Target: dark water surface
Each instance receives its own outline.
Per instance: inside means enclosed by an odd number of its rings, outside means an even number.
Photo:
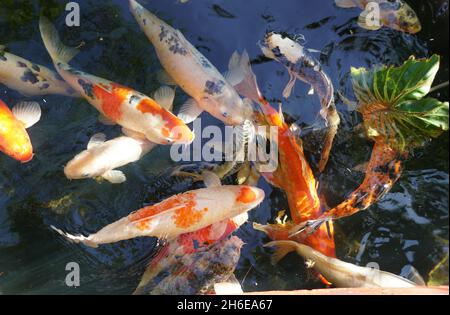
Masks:
[[[49,228],[54,225],[72,233],[91,233],[141,207],[194,187],[190,182],[159,175],[175,165],[170,159],[168,149],[160,147],[138,162],[122,168],[129,180],[124,184],[113,185],[92,180],[67,181],[62,168],[75,154],[85,149],[88,140],[94,133],[105,132],[109,138],[120,133],[118,128],[99,124],[95,109],[83,100],[57,96],[33,98],[43,106],[43,119],[29,130],[37,156],[29,163],[21,165],[2,154],[0,158],[0,293],[107,294],[128,294],[133,291],[148,260],[154,254],[156,240],[151,238],[126,241],[93,249],[67,242]],[[246,49],[250,55],[263,92],[271,101],[279,100],[289,77],[280,64],[263,60],[257,44],[268,30],[286,32],[304,39],[300,43],[323,52],[317,55],[335,85],[347,98],[353,98],[349,75],[350,66],[370,66],[381,63],[398,65],[411,55],[425,57],[435,53],[443,56],[436,84],[448,81],[448,1],[408,1],[422,20],[423,30],[416,37],[386,28],[371,33],[356,26],[357,9],[338,9],[331,0],[245,0],[209,1],[190,0],[186,5],[173,0],[141,0],[141,4],[176,27],[221,71],[225,71],[232,51]],[[387,196],[369,210],[336,222],[336,243],[338,258],[360,265],[376,262],[384,270],[402,275],[413,265],[426,280],[429,272],[448,252],[448,132],[423,148],[414,152],[401,179]],[[68,28],[64,24],[66,1],[17,1],[1,0],[0,5],[0,39],[10,52],[51,68],[51,62],[38,33],[38,17],[41,9],[55,20],[64,42],[76,46],[83,42],[82,52],[72,61],[75,67],[133,88],[149,95],[159,87],[155,74],[161,67],[152,47],[128,10],[128,1],[78,1],[81,7],[81,27]],[[269,252],[261,246],[268,240],[248,223],[236,233],[246,242],[236,274],[246,291],[322,287],[305,270],[301,259],[293,254],[276,266],[270,265]],[[330,206],[336,205],[362,181],[363,174],[352,169],[368,160],[372,145],[353,128],[361,122],[360,117],[338,102],[342,122],[327,170],[319,178],[321,191]],[[317,97],[306,95],[310,87],[297,82],[294,95],[282,106],[289,119],[305,126],[321,124],[317,114],[320,106]],[[258,186],[265,189],[267,197],[260,207],[250,212],[250,221],[265,223],[271,221],[279,210],[288,208],[284,194],[261,180]],[[305,150],[315,171],[321,140],[314,132],[304,132]],[[65,286],[65,265],[71,261],[79,262],[81,269],[81,286],[75,289]],[[10,106],[25,97],[0,85],[0,98]],[[178,91],[175,106],[175,112],[188,96]],[[202,124],[222,124],[205,113]],[[449,99],[446,88],[432,95],[443,100]]]

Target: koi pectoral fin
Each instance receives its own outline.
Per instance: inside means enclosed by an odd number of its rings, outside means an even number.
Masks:
[[[196,100],[192,99],[190,99],[184,103],[181,108],[179,112],[178,117],[180,119],[186,124],[190,123],[195,120],[198,116],[200,116],[203,111],[203,110],[199,105]]]
[[[41,116],[41,108],[38,102],[19,102],[12,108],[12,112],[15,117],[24,124],[25,128],[29,128],[35,124],[40,120]]]
[[[102,175],[102,177],[112,184],[118,184],[122,183],[126,181],[126,177],[124,173],[122,171],[116,170],[110,170]]]
[[[286,86],[284,90],[283,91],[283,97],[287,99],[289,98],[295,85],[296,79],[295,75],[290,71],[289,70],[289,74],[290,78],[289,81]]]

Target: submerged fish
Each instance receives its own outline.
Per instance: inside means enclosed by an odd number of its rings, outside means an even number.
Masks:
[[[33,148],[28,134],[26,129],[38,122],[41,116],[41,110],[39,104],[35,102],[22,102],[15,105],[11,111],[5,103],[0,100],[0,150],[9,156],[23,163],[30,161],[33,157]]]
[[[359,16],[358,25],[363,28],[371,30],[376,30],[384,26],[391,28],[395,30],[413,34],[418,33],[421,29],[421,23],[415,11],[403,0],[335,0],[336,6],[343,8],[353,8],[357,7],[365,11]],[[372,8],[374,4],[378,6],[379,10],[379,19],[370,18],[369,14],[374,15],[375,13]],[[371,23],[366,22],[369,19]]]
[[[263,177],[271,184],[285,191],[287,197],[291,215],[293,222],[272,224],[264,226],[255,224],[255,228],[264,232],[274,240],[289,239],[290,228],[299,223],[319,217],[322,213],[317,188],[317,184],[311,169],[304,155],[301,140],[295,136],[296,129],[286,123],[281,109],[277,111],[272,107],[260,92],[256,78],[251,68],[248,55],[244,53],[241,57],[236,55],[234,59],[239,59],[239,68],[243,73],[244,80],[236,86],[238,92],[259,104],[262,112],[259,116],[259,122],[265,124],[278,127],[278,137],[277,141],[279,156],[278,168],[273,173],[262,173]],[[335,255],[332,227],[330,223],[330,231],[323,225],[315,234],[302,238],[302,241],[312,246],[316,249],[329,256]]]
[[[140,26],[154,46],[159,59],[171,79],[193,98],[186,103],[180,111],[180,115],[186,123],[193,121],[205,110],[216,118],[228,125],[243,125],[246,120],[252,121],[253,115],[253,109],[249,100],[242,100],[229,82],[235,79],[230,77],[225,78],[193,45],[189,43],[179,30],[173,28],[148,11],[135,1],[130,0],[130,8]]]
[[[363,267],[342,261],[338,259],[326,256],[308,246],[292,241],[275,241],[264,245],[267,247],[276,247],[276,251],[272,259],[274,263],[279,262],[287,253],[295,251],[306,260],[308,268],[312,268],[321,274],[334,285],[338,287],[345,287],[394,288],[413,287],[417,285],[409,280],[391,273],[368,267]]]
[[[151,261],[142,277],[140,282],[134,294],[143,294],[148,289],[147,286],[154,278],[164,270],[175,264],[181,257],[202,251],[206,251],[214,244],[225,239],[226,238],[248,220],[248,213],[244,213],[233,218],[224,220],[213,224],[207,227],[194,232],[183,234],[179,236],[175,239],[167,243],[163,247]]]
[[[264,198],[264,191],[258,188],[244,185],[235,185],[221,186],[219,178],[206,176],[205,182],[208,188],[193,190],[173,196],[157,204],[145,207],[103,228],[98,232],[87,237],[70,235],[58,230],[58,232],[76,243],[80,242],[88,246],[95,247],[101,244],[113,243],[123,240],[144,236],[163,238],[171,240],[182,234],[193,232],[213,224],[246,212],[258,206]]]
[[[121,171],[115,169],[130,163],[137,161],[154,148],[157,145],[144,139],[137,139],[132,137],[122,136],[105,142],[105,135],[100,133],[93,136],[89,142],[86,150],[76,155],[67,165],[64,169],[64,173],[68,179],[84,179],[89,178],[102,177],[112,183],[121,183],[127,180],[125,176]]]
[[[240,238],[236,236],[232,236],[219,242],[205,251],[197,252],[179,257],[176,264],[170,267],[166,272],[168,276],[164,278],[158,283],[154,287],[149,293],[153,295],[183,295],[206,294],[214,292],[215,285],[219,283],[223,283],[234,277],[234,272],[240,257],[240,253],[241,249],[244,244]]]
[[[284,98],[289,97],[297,79],[311,85],[311,91],[316,92],[319,96],[322,108],[320,112],[321,116],[325,119],[328,130],[322,152],[322,157],[319,166],[319,170],[323,171],[327,163],[334,138],[337,132],[338,126],[340,122],[340,118],[335,105],[333,85],[327,74],[323,71],[319,62],[308,53],[304,47],[287,37],[276,33],[271,32],[266,34],[264,41],[261,48],[265,56],[281,63],[288,69],[290,79],[283,93]]]
[[[77,53],[76,49],[67,47],[62,44],[55,28],[47,18],[41,16],[40,27],[42,38],[58,72],[70,86],[77,91],[107,119],[139,135],[143,135],[150,141],[160,144],[171,144],[175,143],[186,144],[193,142],[194,135],[190,129],[178,118],[169,111],[163,104],[159,104],[153,99],[130,88],[118,84],[74,69],[68,63]]]
[[[0,82],[9,88],[17,91],[26,96],[44,95],[51,94],[59,94],[69,96],[78,96],[80,95],[65,82],[61,79],[59,79],[57,73],[41,65],[36,64],[20,57],[4,51],[4,47],[0,46]]]

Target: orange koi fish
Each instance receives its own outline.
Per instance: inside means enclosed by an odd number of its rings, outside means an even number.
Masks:
[[[318,194],[316,188],[316,181],[309,165],[304,155],[301,141],[296,138],[292,130],[285,121],[281,109],[277,111],[272,107],[260,92],[255,76],[250,66],[248,55],[245,52],[240,59],[240,64],[245,74],[243,76],[245,79],[235,87],[239,93],[251,99],[260,105],[262,112],[260,117],[261,122],[278,127],[278,141],[279,161],[277,170],[272,173],[262,173],[263,177],[269,182],[285,191],[287,197],[291,215],[293,222],[289,222],[284,224],[279,223],[265,226],[255,225],[256,228],[266,233],[274,240],[285,240],[289,239],[289,228],[296,224],[319,217],[322,213]],[[334,242],[332,235],[332,228],[329,232],[325,225],[314,234],[300,240],[326,255],[335,257]]]
[[[171,240],[183,234],[197,231],[210,225],[242,214],[258,206],[264,198],[264,191],[258,188],[244,185],[226,186],[221,186],[219,179],[211,174],[205,178],[206,188],[194,190],[173,196],[157,204],[143,208],[105,227],[98,232],[87,237],[70,235],[58,230],[58,232],[76,243],[80,242],[88,246],[95,247],[101,244],[111,243],[142,236],[165,238]]]
[[[244,223],[248,220],[248,213],[244,213],[233,218],[224,220],[213,224],[207,227],[191,233],[182,234],[177,238],[167,243],[163,247],[152,260],[146,270],[134,294],[142,294],[147,284],[164,269],[175,263],[176,259],[183,256],[201,251],[208,250],[209,247],[218,242],[223,240],[240,227]]]
[[[0,100],[0,150],[9,156],[23,163],[29,162],[33,157],[33,148],[28,134],[26,130],[28,128],[35,124],[40,119],[41,111],[39,104],[35,102],[25,102],[19,103],[13,107],[12,112],[4,102]]]
[[[194,135],[190,129],[178,118],[163,106],[151,98],[132,89],[110,81],[74,69],[67,63],[77,54],[77,50],[63,45],[60,40],[57,31],[47,18],[41,16],[40,23],[41,36],[58,72],[71,87],[77,91],[109,121],[120,125],[138,137],[142,137],[158,144],[187,144],[193,141]]]

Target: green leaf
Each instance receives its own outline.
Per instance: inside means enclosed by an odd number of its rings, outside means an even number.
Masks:
[[[440,57],[434,54],[430,59],[417,60],[413,57],[409,58],[401,67],[388,67],[384,66],[368,70],[364,68],[351,68],[353,88],[358,101],[357,110],[362,113],[366,130],[369,137],[387,142],[390,146],[402,152],[414,147],[419,146],[431,138],[438,137],[443,131],[448,130],[449,104],[432,98],[424,98],[429,92],[439,67]]]

